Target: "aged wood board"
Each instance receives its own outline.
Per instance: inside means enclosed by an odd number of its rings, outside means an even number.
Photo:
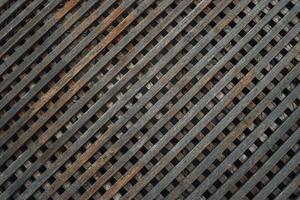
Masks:
[[[22,200],[37,199],[41,200],[132,199],[193,200],[240,199],[300,199],[300,41],[300,0],[0,0],[0,200],[13,199]]]

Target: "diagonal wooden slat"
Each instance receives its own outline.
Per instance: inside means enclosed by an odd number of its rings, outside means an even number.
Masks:
[[[298,174],[297,177],[293,179],[285,189],[277,196],[276,195],[276,199],[283,199],[287,197],[289,197],[298,189],[300,180],[300,176]]]
[[[160,141],[160,142],[164,143],[168,140],[164,139]],[[158,147],[157,145],[156,148],[152,149],[156,151],[157,151]],[[152,154],[152,155],[156,153],[152,153],[152,151],[151,154],[149,153],[150,156]],[[184,120],[181,122],[187,121],[189,120]],[[158,166],[162,166],[160,165],[158,164]],[[153,169],[158,169],[156,168],[155,168]],[[216,93],[215,91],[214,93]],[[173,133],[172,135],[174,135]],[[204,100],[204,99],[203,98],[203,100]],[[200,103],[200,105],[201,105],[201,104]],[[175,128],[175,127],[174,126],[174,128]],[[176,126],[176,128],[177,128],[177,127]],[[171,134],[170,133],[170,135],[171,135]],[[169,137],[170,137],[170,136],[169,135]],[[182,139],[182,141],[183,141],[183,140]],[[171,154],[170,153],[170,155],[171,155]],[[173,155],[174,155],[174,154],[173,153]],[[145,179],[144,178],[144,180],[145,180]]]
[[[2,72],[13,65],[27,50],[31,47],[46,33],[64,17],[70,10],[76,6],[79,1],[68,1],[59,12],[54,15],[51,20],[47,21],[47,23],[36,32],[30,39],[28,38],[24,44],[20,47],[8,58],[6,58],[5,62],[6,63],[2,64],[6,66],[1,69]],[[23,70],[24,72],[26,68],[24,65],[20,70],[16,70],[8,77],[2,82],[1,83],[1,91],[9,85],[14,79],[19,76]],[[36,51],[30,54],[34,57],[37,58],[43,51],[44,48],[45,49],[57,39],[57,36],[55,36],[51,34],[51,40],[46,42],[45,41],[46,45],[41,48],[36,49]],[[16,38],[22,38],[22,33],[24,37],[25,33],[21,30],[20,31],[21,35],[19,36],[16,35],[8,41],[5,43],[10,43],[8,42],[12,41],[16,43],[19,40]],[[65,33],[63,32],[67,30],[68,26],[66,26],[61,27],[61,30],[62,29],[60,34]],[[65,24],[69,25],[69,26],[73,24],[65,22]],[[72,21],[76,22],[76,18]],[[36,17],[40,18],[40,15]],[[8,50],[11,47],[7,47]],[[22,64],[26,65],[25,63]],[[29,59],[31,58],[26,58]]]
[[[1,16],[0,22],[1,26],[3,22],[10,16],[16,12],[19,8],[21,6],[27,1],[25,0],[21,0],[17,2],[16,1],[16,5],[15,3],[14,6],[9,7]],[[0,5],[1,8],[4,3],[2,2],[1,2]]]
[[[218,155],[220,152],[215,151],[214,150],[215,154],[213,154],[213,151],[206,159],[208,160],[210,157],[210,155],[212,159],[216,157],[212,156],[214,155]],[[226,140],[227,139],[224,139],[224,143],[230,143],[230,140],[234,141],[232,140],[236,139],[231,137],[235,136],[234,134]],[[220,123],[220,125],[227,125],[229,122],[230,121],[226,122]],[[246,124],[245,122],[244,126],[248,124],[246,123],[251,123],[247,120],[246,119],[248,118],[245,118]],[[234,113],[239,113],[239,112],[233,109],[231,112]],[[237,106],[234,108],[242,110],[244,108],[240,108]],[[242,102],[241,105],[247,105],[247,103],[243,103],[245,102],[241,101]],[[197,173],[195,170],[194,177],[195,177]],[[225,145],[220,145],[217,147],[222,147]],[[223,167],[222,169],[221,167],[219,168],[223,170],[226,169]],[[208,141],[204,142],[203,143],[203,144],[208,143]],[[265,62],[260,62],[260,64],[262,64]],[[204,168],[197,168],[200,170]],[[193,179],[193,177],[191,174],[191,179]],[[245,78],[246,81],[247,79],[247,77],[243,77]],[[257,74],[260,71],[256,71]],[[213,134],[208,135],[211,136],[215,134]],[[270,54],[274,52],[270,52],[269,56]],[[251,75],[254,75],[250,73],[248,73]],[[246,98],[242,99],[245,100],[246,100]],[[228,117],[230,116],[228,113]],[[240,131],[236,131],[237,133]],[[277,46],[280,46],[280,42],[279,45]],[[266,57],[264,58],[267,58],[267,54]],[[256,92],[258,91],[253,90]],[[212,162],[214,160],[211,160],[211,161]],[[283,40],[282,40],[282,41],[286,42]],[[276,48],[272,49],[275,50],[275,49]],[[296,75],[298,74],[297,72]],[[233,118],[235,117],[230,117]],[[250,116],[249,118],[251,119]],[[207,162],[206,164],[208,165]],[[200,171],[199,173],[201,174]],[[265,39],[264,41],[266,41]],[[286,61],[285,59],[284,61]],[[250,92],[249,94],[251,94]],[[193,159],[192,157],[191,159]],[[203,149],[203,146],[202,147]]]
[[[69,98],[68,97],[72,95],[73,92],[74,94],[74,90],[72,90],[72,93],[65,96],[67,97],[60,100],[62,100],[62,103],[59,104],[63,104],[63,103],[67,101],[65,100]],[[114,75],[119,72],[123,68],[116,68],[116,71],[112,71]],[[24,135],[26,137],[28,137],[29,134],[33,134],[31,133],[34,132],[32,128],[31,131]],[[109,74],[107,75],[108,79],[105,79],[106,83],[107,83],[107,82],[111,76],[114,76],[110,74]],[[74,107],[77,109],[81,108],[79,107],[80,105],[78,105]],[[37,122],[37,124],[40,128],[41,125],[42,124]],[[21,138],[20,139],[21,142],[27,139]],[[55,111],[57,110],[52,110],[51,111],[54,115]],[[100,86],[104,84],[102,81],[100,84]],[[75,87],[76,90],[75,91],[79,89],[78,87]],[[140,44],[144,45],[146,44],[142,43]],[[83,102],[84,103],[84,100],[81,104],[81,106]],[[42,119],[45,121],[45,118]],[[161,27],[157,27],[158,29]],[[49,97],[49,95],[46,96]],[[89,98],[89,96],[86,97]],[[150,38],[145,38],[148,39]],[[98,67],[97,70],[99,69]],[[95,88],[98,89],[100,88]],[[54,113],[52,112],[53,111],[54,111]],[[69,117],[71,116],[66,116]],[[147,41],[146,39],[145,41]],[[57,89],[56,87],[55,89]],[[136,55],[136,52],[135,53]]]
[[[5,38],[6,36],[16,28],[16,26],[28,17],[31,13],[35,11],[39,5],[43,3],[43,0],[35,0],[30,4],[16,17],[7,25],[7,28],[2,29],[0,32],[0,40],[6,39]],[[38,23],[40,19],[36,17],[35,16],[36,19],[31,21],[31,23],[27,23],[23,29],[26,30],[23,32],[22,30],[21,34],[24,34],[31,29],[34,23]],[[6,43],[6,45],[2,45],[0,53],[0,56],[1,58],[8,49],[7,45],[8,46],[10,46],[10,43]],[[52,5],[56,6],[59,2],[60,1],[55,1],[57,2],[53,2]],[[19,37],[16,35],[12,37]],[[51,10],[52,6],[50,6],[50,8]]]
[[[46,0],[12,1],[0,0],[0,199],[106,199],[298,199],[300,194],[299,185],[299,132],[300,24],[299,20],[300,0],[185,0],[60,0],[50,1]]]

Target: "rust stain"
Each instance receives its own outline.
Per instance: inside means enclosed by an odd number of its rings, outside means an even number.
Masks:
[[[79,3],[79,0],[70,0],[63,6],[64,7],[60,9],[59,12],[56,13],[53,17],[54,20],[57,21],[58,21],[68,12]]]

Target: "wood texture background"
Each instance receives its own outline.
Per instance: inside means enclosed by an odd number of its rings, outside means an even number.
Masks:
[[[53,199],[68,200],[107,199],[185,199],[189,200],[214,199],[297,199],[300,195],[300,84],[300,0],[0,0],[0,200]]]

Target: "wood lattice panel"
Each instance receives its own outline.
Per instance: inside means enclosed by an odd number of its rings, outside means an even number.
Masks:
[[[208,199],[296,199],[300,197],[300,31],[300,0],[0,0],[0,199],[62,199],[106,199],[185,199],[189,200]]]

